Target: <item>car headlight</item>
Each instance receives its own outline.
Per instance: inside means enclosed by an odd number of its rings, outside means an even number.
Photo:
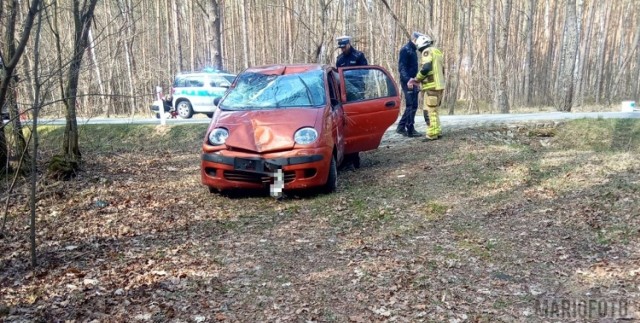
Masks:
[[[313,128],[309,127],[305,127],[298,130],[294,135],[294,141],[298,144],[304,145],[312,143],[316,140],[318,136],[317,131]]]
[[[215,145],[220,145],[224,144],[229,135],[229,133],[227,129],[221,128],[216,128],[210,132],[208,137],[209,141],[210,144]]]

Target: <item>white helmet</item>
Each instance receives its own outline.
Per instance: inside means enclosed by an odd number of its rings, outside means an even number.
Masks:
[[[430,36],[424,35],[420,35],[416,40],[416,46],[419,51],[421,51],[430,46],[434,43],[433,42]]]

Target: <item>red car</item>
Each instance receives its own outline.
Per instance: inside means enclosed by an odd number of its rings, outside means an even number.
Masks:
[[[224,97],[216,102],[217,108],[204,138],[201,162],[201,181],[212,191],[232,189],[257,189],[266,188],[278,181],[287,190],[321,187],[329,193],[337,188],[337,168],[344,161],[348,160],[359,166],[359,152],[376,149],[384,133],[397,119],[401,100],[394,78],[381,66],[368,66],[337,68],[328,65],[310,64],[254,66],[240,73]]]

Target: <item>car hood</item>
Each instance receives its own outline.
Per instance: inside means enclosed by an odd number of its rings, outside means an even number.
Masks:
[[[229,148],[261,153],[277,151],[292,150],[295,144],[293,137],[296,131],[303,127],[312,127],[316,128],[317,121],[322,115],[323,109],[317,108],[296,108],[294,109],[266,110],[242,111],[219,111],[216,117],[213,128],[220,127],[226,128],[229,132],[229,136],[226,141],[226,146]]]

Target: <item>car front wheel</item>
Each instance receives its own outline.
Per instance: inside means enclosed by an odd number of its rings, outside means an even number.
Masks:
[[[327,179],[326,183],[323,188],[324,193],[331,193],[336,191],[337,187],[337,162],[335,156],[332,156],[332,159],[330,163],[328,176]]]
[[[192,106],[189,101],[180,101],[177,105],[177,112],[180,117],[184,119],[188,119],[192,117],[193,113],[193,109]]]

